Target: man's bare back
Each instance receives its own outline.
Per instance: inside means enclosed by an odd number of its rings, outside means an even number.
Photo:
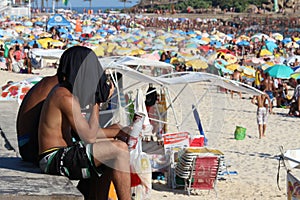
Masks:
[[[53,87],[59,82],[56,75],[53,76],[45,77],[34,86],[30,90],[26,95],[21,104],[18,113],[16,126],[17,132],[18,141],[20,153],[23,159],[23,160],[31,162],[36,162],[38,154],[38,126],[41,112],[44,101]],[[24,140],[22,141],[24,137],[30,139],[24,145]]]
[[[62,110],[66,110],[65,103],[66,99],[72,99],[72,95],[67,89],[62,87],[57,86],[50,92],[49,97],[45,102],[41,113],[39,129],[39,154],[41,154],[45,151],[57,147],[64,147],[72,145],[71,124],[67,123],[66,116],[62,112]],[[69,101],[71,100],[66,100]]]
[[[259,96],[256,96],[256,100],[258,108],[263,107],[268,107],[269,103],[268,105],[268,99],[269,97],[265,94],[263,94]]]
[[[272,91],[273,92],[274,87],[274,83],[270,76],[269,75],[263,80],[262,84],[265,85],[266,89],[264,90],[268,91]]]
[[[241,81],[242,80],[241,73],[237,70],[236,69],[232,75],[232,79],[236,81]]]

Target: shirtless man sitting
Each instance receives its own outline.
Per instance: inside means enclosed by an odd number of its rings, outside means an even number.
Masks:
[[[100,102],[104,102],[112,95],[114,88],[112,83],[111,88],[107,90],[106,77],[96,55],[91,49],[85,47],[75,46],[65,51],[60,60],[58,75],[59,84],[53,88],[44,103],[41,114],[38,133],[39,139],[39,165],[42,171],[48,174],[58,175],[62,175],[72,179],[81,180],[79,184],[78,189],[85,195],[85,199],[108,199],[108,193],[111,180],[116,188],[116,192],[119,200],[130,200],[130,182],[129,155],[127,143],[115,138],[122,138],[118,135],[125,136],[129,136],[122,131],[122,128],[116,125],[108,128],[99,128],[99,106]],[[83,191],[91,189],[86,187],[84,183],[88,182],[89,179],[95,180],[95,184],[90,184],[90,186],[99,189],[92,192]],[[82,114],[80,109],[90,107],[90,116],[87,121]],[[75,143],[73,142],[72,137],[71,130],[77,133],[81,140]]]
[[[271,100],[267,94],[260,94],[262,95],[254,96],[252,99],[251,103],[256,104],[257,106],[257,121],[259,133],[259,139],[260,139],[265,136],[266,127],[267,121],[267,111],[269,108],[269,112],[271,115],[272,111]],[[260,90],[264,92],[265,92],[265,85],[261,85],[261,86]]]

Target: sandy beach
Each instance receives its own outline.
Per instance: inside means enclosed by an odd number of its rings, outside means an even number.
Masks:
[[[267,199],[277,200],[286,199],[286,171],[282,167],[280,173],[279,185],[282,190],[278,190],[276,180],[277,176],[278,160],[276,156],[280,154],[279,147],[283,146],[285,150],[290,149],[298,148],[300,141],[298,134],[300,118],[290,117],[286,116],[288,109],[274,108],[274,114],[269,116],[268,120],[266,137],[262,139],[258,139],[258,133],[256,121],[256,106],[250,103],[250,95],[243,94],[244,99],[239,99],[238,94],[231,99],[230,94],[226,94],[218,91],[216,87],[211,87],[209,92],[203,96],[208,85],[203,83],[192,84],[193,91],[202,99],[200,104],[201,110],[199,110],[203,127],[209,142],[207,146],[219,149],[225,154],[225,160],[228,166],[228,171],[237,171],[237,175],[226,176],[226,180],[221,180],[217,182],[217,198],[214,191],[203,191],[196,195],[189,196],[181,189],[170,189],[166,185],[158,184],[153,184],[152,199],[163,199],[167,200],[184,199],[222,199],[226,200],[230,199],[269,200]],[[5,71],[0,71],[0,86],[4,85],[8,80],[17,81],[39,75],[18,74]],[[236,126],[244,126],[247,130],[245,140],[234,140],[234,133]],[[41,76],[54,75],[56,70],[52,68],[46,68],[33,71]]]

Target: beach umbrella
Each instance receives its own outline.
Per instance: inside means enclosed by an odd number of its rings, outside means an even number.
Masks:
[[[104,47],[99,45],[97,47],[93,49],[93,50],[98,57],[102,56],[100,57],[102,57],[105,55],[104,48]]]
[[[233,71],[240,68],[240,65],[235,63],[236,64],[230,64],[225,66],[226,68],[227,69]]]
[[[26,80],[10,83],[4,86],[0,97],[0,101],[17,101],[20,105],[26,94],[30,89],[33,86],[43,78],[41,77],[33,77],[35,78],[24,79]]]
[[[298,44],[295,42],[292,41],[287,43],[284,45],[288,48],[299,48],[299,44]]]
[[[24,26],[15,26],[15,29],[18,33],[23,32],[23,34],[26,27]]]
[[[236,39],[243,41],[248,41],[251,39],[249,37],[245,35],[242,35],[240,36]]]
[[[22,24],[25,24],[23,25],[28,27],[31,26],[29,27],[33,26],[33,23],[31,21],[26,21]]]
[[[44,32],[37,30],[33,33],[39,36],[41,38],[50,38],[52,35],[51,34],[47,32]]]
[[[241,41],[236,44],[239,46],[249,46],[250,44],[248,41],[244,40]]]
[[[265,70],[264,69],[264,73],[267,73],[271,76],[277,78],[287,79],[290,78],[291,75],[294,71],[291,69],[292,68],[286,65],[276,64],[270,67]]]
[[[208,64],[204,61],[199,59],[194,59],[196,60],[190,60],[186,62],[185,63],[186,66],[190,66],[194,69],[206,69],[208,68]]]
[[[284,38],[281,42],[284,44],[286,44],[293,41],[292,40],[292,39],[288,37],[289,38]]]
[[[296,74],[297,71],[298,72],[300,72],[300,66],[295,66],[297,67],[292,67],[292,68]]]
[[[291,74],[291,78],[293,78],[297,80],[298,79],[300,79],[300,72],[296,72],[296,73]]]
[[[228,64],[232,64],[237,62],[237,57],[235,55],[229,54],[225,54],[224,56]]]
[[[132,51],[132,49],[130,48],[122,47],[118,47],[120,48],[116,48],[114,51],[114,53],[120,56],[122,56],[129,55]]]
[[[160,59],[160,55],[156,52],[157,53],[145,54],[141,55],[141,58],[146,58],[151,60],[155,60],[159,61]]]
[[[298,62],[300,62],[300,56],[299,55],[295,55],[293,56],[292,56],[288,58],[287,59],[287,65],[291,66],[292,65],[293,65],[297,58]]]
[[[262,33],[258,33],[254,35],[251,37],[252,42],[254,40],[255,40],[256,37],[260,42],[262,39],[263,38],[267,39],[270,37],[267,35]]]
[[[266,49],[262,49],[259,55],[262,56],[269,56],[273,55],[271,51],[270,53],[270,51]]]
[[[255,77],[255,69],[253,67],[249,66],[240,66],[240,69],[242,69],[244,74],[251,77]]]
[[[279,33],[274,33],[273,32],[272,37],[276,40],[282,41],[283,39],[283,35]]]
[[[128,54],[130,55],[133,56],[138,56],[142,55],[146,53],[147,52],[141,49],[135,49],[131,50],[132,51]]]
[[[32,47],[34,45],[35,41],[38,46],[38,48],[41,48],[42,47],[40,43],[35,40],[31,40],[33,41],[29,41],[28,44],[28,45]]]
[[[17,43],[20,44],[24,44],[24,39],[18,38],[14,39],[13,38],[10,42],[13,44]]]
[[[266,46],[269,51],[273,53],[274,49],[278,47],[278,45],[274,42],[270,41],[266,41]]]

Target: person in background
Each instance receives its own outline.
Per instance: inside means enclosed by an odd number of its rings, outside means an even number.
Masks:
[[[265,135],[266,130],[268,115],[268,109],[270,114],[272,113],[272,110],[271,101],[268,95],[264,93],[264,94],[254,96],[250,102],[256,105],[257,105],[257,121],[259,133],[259,139],[266,136]],[[260,90],[265,93],[266,89],[265,85],[261,85],[261,86]]]
[[[239,81],[237,82],[242,82],[242,77],[241,72],[237,69],[235,69],[232,75],[232,80]],[[231,89],[231,98],[233,99],[234,90],[233,92]],[[240,99],[242,99],[242,95],[241,92],[238,92],[238,93],[240,97]]]

